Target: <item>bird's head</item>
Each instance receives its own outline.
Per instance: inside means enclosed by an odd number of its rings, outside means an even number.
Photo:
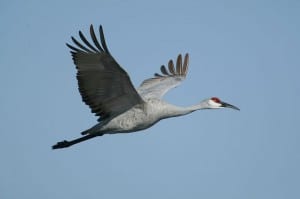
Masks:
[[[228,103],[222,101],[218,98],[216,97],[212,97],[210,98],[206,100],[205,100],[207,104],[207,108],[215,109],[222,108],[231,108],[237,110],[241,110],[235,106],[232,105]]]

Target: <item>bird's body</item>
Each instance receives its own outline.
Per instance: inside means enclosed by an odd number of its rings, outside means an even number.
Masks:
[[[171,59],[166,67],[161,65],[161,70],[162,74],[157,74],[152,78],[146,79],[136,90],[133,86],[127,73],[114,59],[107,48],[101,25],[99,29],[101,44],[98,41],[94,32],[93,26],[91,24],[90,32],[94,45],[90,44],[79,30],[79,35],[85,46],[72,37],[73,41],[77,47],[72,46],[68,44],[67,45],[71,50],[74,62],[78,71],[77,76],[80,91],[83,100],[99,118],[99,123],[82,133],[83,137],[70,141],[62,141],[53,146],[53,149],[69,147],[70,146],[97,136],[101,136],[105,134],[126,133],[139,131],[150,127],[162,119],[184,115],[200,109],[214,109],[227,107],[239,110],[234,106],[221,101],[215,97],[206,99],[195,105],[187,107],[180,107],[165,102],[162,98],[166,92],[180,84],[186,77],[188,69],[189,55],[186,54],[183,61],[181,54],[177,57],[176,68]]]
[[[170,117],[174,117],[187,114],[193,111],[192,108],[186,108],[178,107],[174,105],[168,103],[163,100],[157,99],[151,98],[153,99],[146,99],[144,103],[135,106],[123,113],[117,116],[106,123],[105,120],[102,124],[101,122],[90,129],[84,132],[84,134],[103,134],[103,133],[107,134],[124,133],[133,132],[146,129],[150,127],[160,120],[165,119]]]

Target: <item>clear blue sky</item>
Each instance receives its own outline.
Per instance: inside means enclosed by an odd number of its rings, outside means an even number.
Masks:
[[[300,104],[300,56],[300,0],[212,1],[133,1],[112,0],[94,1],[0,1],[0,42],[0,64],[1,68],[0,89],[1,110],[0,141],[0,198],[7,199],[29,198],[36,199],[70,198],[75,199],[155,198],[256,199],[293,199],[300,198]],[[107,135],[64,150],[51,151],[51,146],[58,141],[78,137],[80,132],[94,125],[97,119],[81,101],[75,76],[76,71],[65,43],[70,41],[70,36],[78,36],[78,29],[88,34],[89,24],[103,25],[109,49],[118,61],[131,76],[133,82],[137,87],[142,80],[159,71],[160,65],[182,53],[190,52],[190,72],[186,82],[166,95],[166,100],[177,105],[190,105],[208,97],[216,96],[241,108],[240,112],[228,109],[196,112],[187,116],[162,121],[150,129],[133,134]]]

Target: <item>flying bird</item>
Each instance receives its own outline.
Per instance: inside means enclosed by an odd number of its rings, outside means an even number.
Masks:
[[[93,43],[88,41],[81,31],[79,31],[80,42],[73,37],[71,39],[75,45],[66,44],[71,50],[72,57],[77,70],[77,77],[79,89],[83,102],[89,106],[92,112],[99,117],[96,125],[87,130],[82,132],[82,137],[70,141],[64,140],[51,147],[54,149],[65,148],[89,139],[106,134],[126,133],[139,131],[150,127],[159,121],[167,118],[181,116],[203,109],[211,109],[230,108],[240,110],[237,107],[222,101],[216,97],[212,97],[204,100],[194,105],[186,107],[181,107],[168,103],[161,98],[171,89],[179,85],[186,77],[188,71],[189,61],[189,54],[185,54],[184,58],[179,54],[175,64],[171,59],[168,63],[167,67],[162,65],[160,69],[162,74],[155,73],[154,76],[143,81],[141,85],[136,89],[133,85],[128,74],[116,61],[108,49],[105,39],[102,26],[99,27],[100,41],[97,38],[92,24],[89,31]]]

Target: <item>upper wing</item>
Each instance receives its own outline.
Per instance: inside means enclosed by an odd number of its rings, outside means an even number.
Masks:
[[[71,37],[76,47],[69,44],[65,44],[71,49],[71,55],[72,53],[74,63],[77,69],[77,78],[80,92],[82,99],[91,109],[93,113],[100,117],[98,121],[121,114],[135,105],[144,102],[133,86],[128,75],[114,59],[110,53],[107,47],[104,36],[102,26],[99,27],[99,31],[101,40],[101,45],[98,41],[92,25],[90,27],[90,34],[94,45],[90,44],[80,30],[79,35],[83,43],[84,44],[79,43],[74,37]]]
[[[162,98],[164,94],[170,90],[171,89],[179,85],[185,78],[187,74],[188,68],[189,56],[187,53],[184,58],[184,62],[182,64],[182,57],[180,53],[177,58],[176,66],[176,70],[175,68],[172,60],[170,60],[168,64],[168,67],[169,71],[163,64],[160,69],[161,69],[162,75],[160,74],[154,73],[155,77],[143,81],[139,88],[137,90],[140,95],[144,98]]]

